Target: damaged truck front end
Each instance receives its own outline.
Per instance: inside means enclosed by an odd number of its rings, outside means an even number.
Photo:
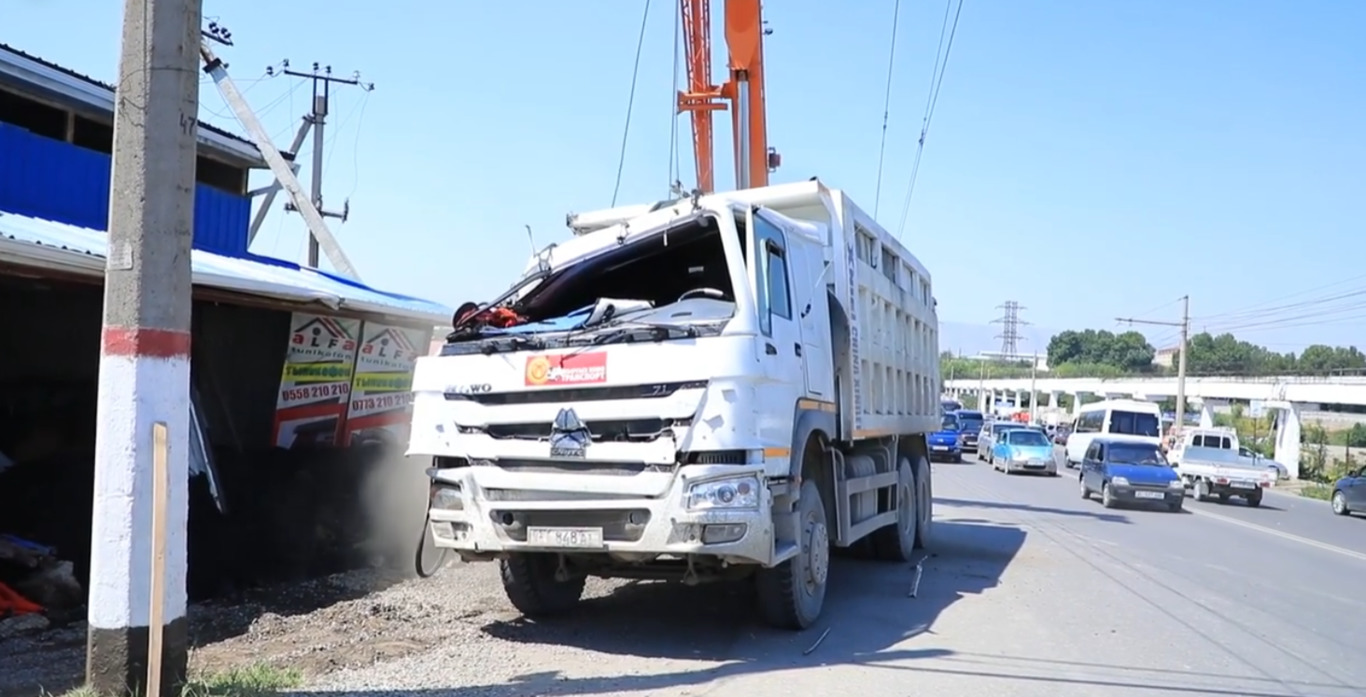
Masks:
[[[774,562],[770,486],[754,407],[755,313],[742,240],[730,208],[709,209],[692,204],[656,212],[576,238],[539,254],[523,279],[495,305],[464,313],[439,355],[418,361],[409,454],[432,456],[429,528],[436,546],[457,551],[466,561],[500,559],[509,596],[525,614],[560,611],[578,600],[585,576],[664,578],[693,582],[734,575]]]

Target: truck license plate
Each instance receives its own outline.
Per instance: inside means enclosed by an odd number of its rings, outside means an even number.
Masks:
[[[1241,489],[1251,489],[1256,488],[1256,484],[1252,482],[1246,481],[1234,481],[1230,483],[1230,487]]]
[[[1134,492],[1135,498],[1146,499],[1161,499],[1165,497],[1164,492],[1150,491],[1143,491],[1142,490]]]
[[[537,546],[552,548],[601,548],[603,544],[603,528],[528,527],[527,532],[527,543]]]
[[[948,450],[948,446],[944,446],[936,445],[931,447],[933,448],[932,449],[936,451],[946,451]]]

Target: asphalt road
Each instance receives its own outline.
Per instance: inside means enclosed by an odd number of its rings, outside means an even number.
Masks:
[[[1323,503],[1270,494],[1260,509],[1188,501],[1187,512],[1105,508],[1079,497],[1073,472],[1054,478],[1003,475],[972,461],[937,465],[935,545],[913,599],[911,565],[838,558],[823,622],[800,635],[768,630],[757,621],[746,589],[737,585],[688,588],[658,584],[601,585],[576,617],[541,625],[524,622],[502,607],[473,631],[480,639],[329,677],[312,688],[372,695],[688,695],[772,697],[857,693],[870,697],[929,696],[1058,697],[1066,695],[1218,695],[1251,697],[1366,695],[1366,544],[1366,520],[1336,518]],[[486,598],[496,597],[496,569],[486,564],[456,567],[424,583],[459,583]]]

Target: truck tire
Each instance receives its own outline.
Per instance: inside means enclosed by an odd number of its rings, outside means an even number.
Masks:
[[[801,523],[798,555],[772,568],[759,568],[755,578],[758,605],[764,620],[773,627],[800,630],[808,628],[818,620],[822,610],[827,587],[830,561],[830,544],[824,505],[820,497],[820,492],[814,481],[807,480],[802,485],[797,506],[798,517]]]
[[[577,605],[582,595],[586,581],[585,577],[577,576],[561,581],[556,579],[558,564],[557,555],[549,553],[513,553],[500,562],[501,577],[506,595],[515,608],[528,618],[548,617],[565,613]]]
[[[919,518],[916,530],[915,549],[926,549],[931,541],[933,532],[933,496],[932,469],[927,459],[920,456],[915,463],[915,477],[917,497],[917,503],[916,510]]]
[[[1193,497],[1195,501],[1204,501],[1208,500],[1211,494],[1209,481],[1200,479],[1195,482],[1193,489]]]
[[[1259,489],[1246,496],[1246,502],[1249,507],[1258,507],[1261,505],[1263,497],[1263,492]]]
[[[897,499],[896,503],[897,517],[896,523],[874,531],[871,536],[877,558],[885,561],[902,562],[911,561],[918,536],[918,529],[921,518],[919,510],[918,482],[909,460],[903,457],[898,464],[898,483],[896,489]]]

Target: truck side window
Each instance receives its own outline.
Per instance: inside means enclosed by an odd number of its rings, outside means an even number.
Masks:
[[[772,314],[786,319],[792,319],[787,271],[783,250],[774,243],[770,242],[766,246],[766,273],[769,307]]]

